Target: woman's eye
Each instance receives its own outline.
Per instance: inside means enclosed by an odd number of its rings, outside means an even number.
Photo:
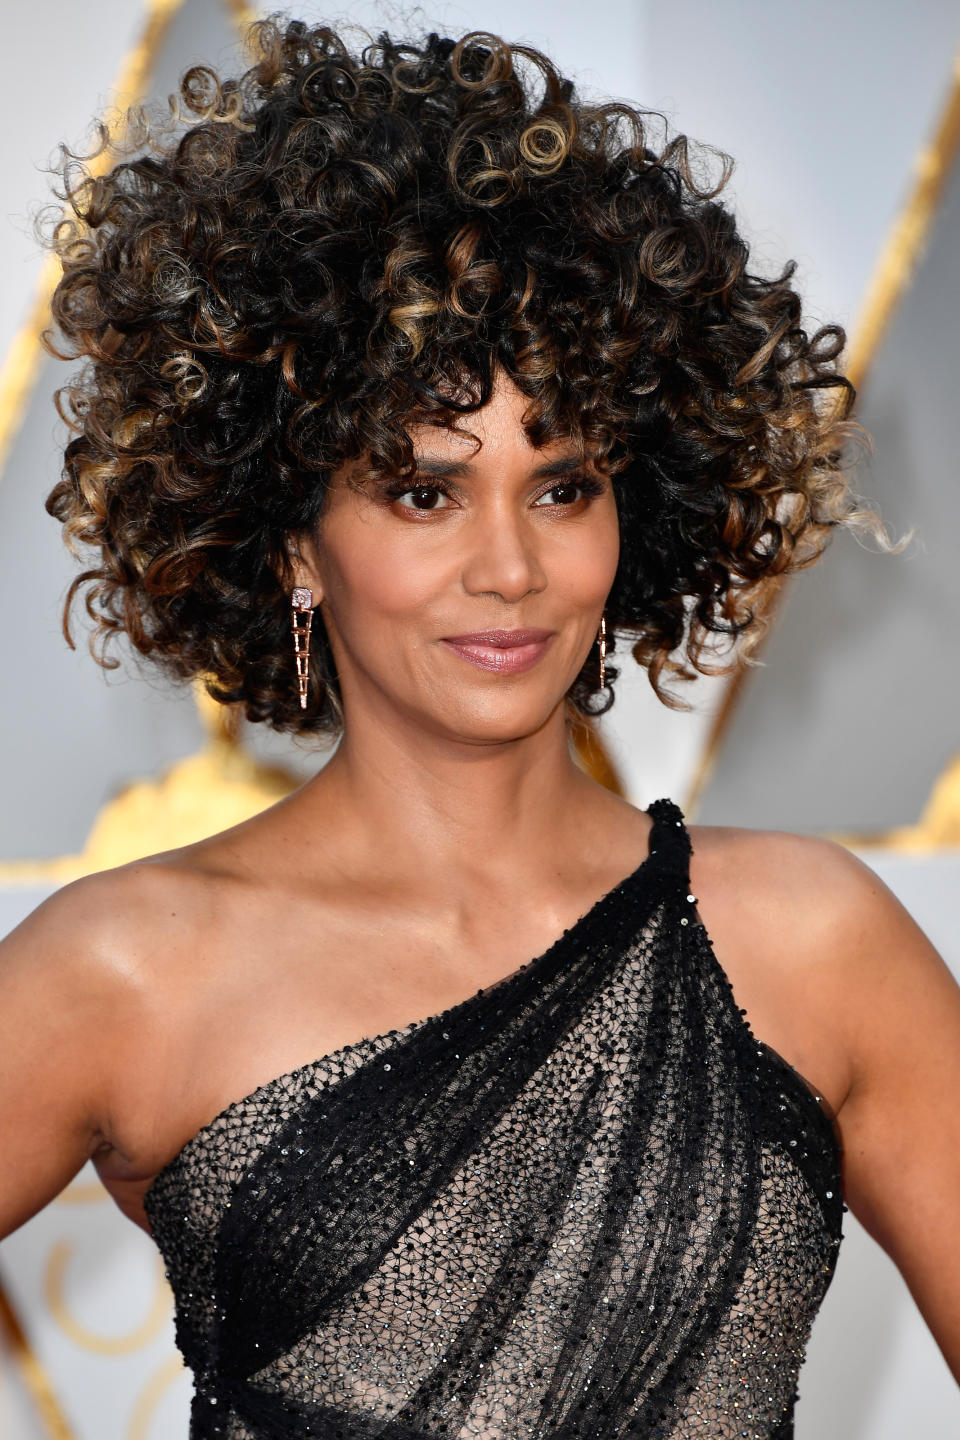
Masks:
[[[447,508],[442,502],[448,498],[443,490],[437,487],[424,485],[418,485],[398,494],[396,498],[403,508],[408,508],[423,511],[435,510],[441,508]]]
[[[403,508],[421,513],[427,513],[454,507],[456,503],[442,486],[423,483],[414,486],[387,489],[387,494],[391,503],[397,503]],[[603,493],[603,485],[589,478],[584,478],[577,481],[562,482],[541,495],[533,502],[536,507],[543,508],[569,507],[575,504],[583,497],[591,497]]]
[[[566,482],[554,487],[539,498],[535,503],[539,505],[545,501],[549,501],[553,496],[553,503],[563,506],[575,503],[589,487],[579,482]]]

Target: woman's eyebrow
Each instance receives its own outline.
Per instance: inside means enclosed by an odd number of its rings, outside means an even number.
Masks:
[[[467,477],[473,473],[474,467],[470,461],[443,460],[426,457],[415,459],[417,472],[444,478],[456,478]],[[530,472],[530,479],[564,476],[584,469],[585,461],[576,456],[570,456],[543,463]]]

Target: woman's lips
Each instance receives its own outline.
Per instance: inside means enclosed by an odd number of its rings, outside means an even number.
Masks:
[[[494,631],[444,638],[443,643],[462,657],[480,668],[499,673],[518,673],[532,668],[545,653],[554,632],[536,629],[509,631]]]

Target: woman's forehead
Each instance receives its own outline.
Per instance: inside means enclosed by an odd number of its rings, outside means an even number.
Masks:
[[[540,445],[534,445],[527,431],[526,425],[537,418],[537,406],[508,378],[496,378],[488,403],[470,413],[412,419],[405,427],[415,458],[434,457],[465,464],[501,454],[506,451],[542,454],[547,458],[573,454],[582,457],[582,439],[579,435],[559,430]]]

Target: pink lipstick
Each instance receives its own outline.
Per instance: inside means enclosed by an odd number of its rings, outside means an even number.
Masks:
[[[555,632],[538,628],[526,628],[511,630],[491,630],[443,638],[443,643],[474,665],[498,673],[520,673],[533,667],[541,658]]]

